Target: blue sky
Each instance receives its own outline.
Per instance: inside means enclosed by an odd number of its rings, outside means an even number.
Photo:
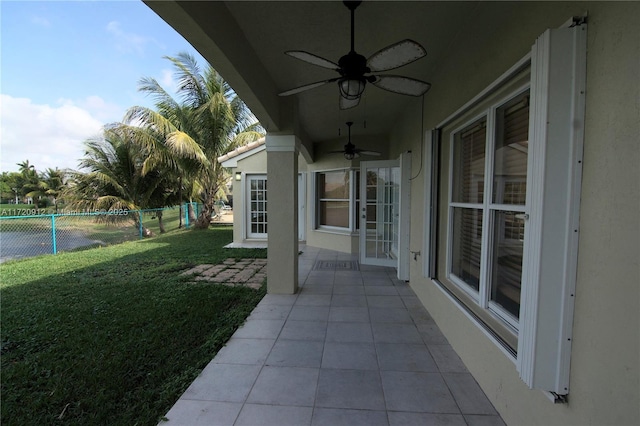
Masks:
[[[121,120],[126,110],[135,105],[152,106],[152,100],[137,91],[138,81],[143,77],[154,77],[168,90],[173,90],[171,65],[163,56],[173,56],[184,50],[196,56],[200,65],[205,66],[205,60],[179,35],[143,3],[137,0],[113,1],[0,1],[0,171],[17,171],[17,163],[28,159],[40,172],[53,167],[77,169],[77,164],[83,153],[82,141],[98,134],[103,124]]]

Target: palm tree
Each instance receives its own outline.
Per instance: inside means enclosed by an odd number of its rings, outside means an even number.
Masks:
[[[28,158],[26,161],[15,164],[19,166],[19,172],[22,178],[19,187],[20,195],[25,196],[31,196],[27,195],[32,191],[36,190],[39,182],[38,173],[35,169],[35,166],[29,162]]]
[[[140,136],[141,129],[117,123],[104,127],[102,136],[85,140],[85,154],[78,166],[89,171],[85,173],[77,172],[73,174],[73,185],[64,193],[71,209],[78,210],[137,210],[163,207],[175,201],[177,196],[174,190],[175,182],[170,175],[163,174],[158,169],[144,171],[145,161],[148,157],[148,151],[144,150],[137,142],[145,136]],[[100,216],[102,220],[116,222],[124,217],[116,215]],[[139,215],[133,215],[132,220],[139,226]],[[163,232],[162,216],[158,215],[161,232]],[[145,235],[151,235],[149,231],[145,228]]]
[[[199,192],[199,186],[196,180],[199,170],[205,170],[210,166],[210,162],[207,158],[200,145],[186,132],[181,129],[188,128],[190,122],[189,115],[193,113],[187,108],[176,103],[161,108],[165,111],[172,111],[166,116],[149,108],[137,107],[130,108],[124,119],[133,129],[137,129],[135,143],[148,154],[143,166],[143,173],[159,169],[177,179],[178,202],[187,201],[192,201],[194,196]],[[174,101],[167,93],[168,101]],[[179,219],[182,225],[182,213]],[[158,90],[163,90],[158,84]]]
[[[15,165],[19,165],[19,172],[23,174],[23,176],[27,177],[36,175],[35,166],[31,164],[30,163],[28,159],[24,161]]]
[[[165,134],[165,145],[182,152],[182,144],[197,143],[206,161],[198,161],[193,155],[194,151],[185,157],[174,157],[172,165],[181,178],[182,184],[198,192],[203,208],[196,222],[196,227],[205,228],[209,226],[215,201],[225,182],[224,170],[216,160],[220,156],[240,146],[258,139],[264,135],[263,129],[249,110],[217,72],[209,64],[203,73],[192,55],[181,53],[174,57],[166,57],[173,65],[175,69],[174,77],[178,84],[177,94],[181,102],[176,101],[154,78],[143,78],[140,82],[139,90],[154,97],[157,113],[143,107],[130,108],[124,120],[131,124],[138,123],[145,127]],[[161,164],[163,160],[153,163]]]
[[[67,172],[62,170],[49,168],[41,175],[35,188],[26,194],[28,197],[37,198],[41,198],[45,197],[51,201],[55,206],[57,214],[58,199],[66,185]]]

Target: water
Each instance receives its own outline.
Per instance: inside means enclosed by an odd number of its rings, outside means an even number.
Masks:
[[[36,256],[44,254],[52,254],[53,252],[51,231],[44,230],[40,231],[14,232],[0,232],[0,264],[9,260]],[[57,235],[56,241],[57,252],[66,251],[88,246],[104,245],[103,241],[91,240],[85,237],[81,232],[65,231],[63,235]]]

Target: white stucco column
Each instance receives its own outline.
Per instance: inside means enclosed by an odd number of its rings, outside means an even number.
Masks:
[[[268,250],[267,287],[268,293],[283,294],[295,294],[298,289],[298,160],[298,139],[293,135],[266,135],[267,163],[267,186]]]

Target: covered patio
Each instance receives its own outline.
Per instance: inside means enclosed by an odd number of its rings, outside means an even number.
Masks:
[[[168,413],[160,425],[368,425],[504,425],[503,421],[407,283],[397,279],[395,269],[357,264],[357,256],[301,245],[299,260],[300,291],[293,295],[267,294],[244,324],[191,385]]]
[[[175,424],[340,424],[430,424],[493,424],[605,424],[638,424],[639,369],[638,321],[638,164],[640,44],[637,2],[499,2],[363,1],[355,13],[340,1],[143,1],[183,36],[219,72],[265,127],[266,168],[247,157],[235,185],[245,189],[245,226],[251,231],[234,242],[262,238],[268,240],[268,297],[166,416]],[[380,80],[366,72],[350,73],[338,63],[353,51],[378,68],[381,53],[416,44],[401,41],[414,40],[428,55],[383,72]],[[393,75],[431,83],[431,90],[418,97],[384,91],[384,81],[407,81]],[[337,82],[367,89],[345,97]],[[349,146],[380,155],[355,158]],[[377,268],[351,265],[357,254]],[[325,214],[329,208],[341,209],[340,218]],[[308,244],[298,256],[300,240]],[[316,251],[309,246],[342,252]]]

